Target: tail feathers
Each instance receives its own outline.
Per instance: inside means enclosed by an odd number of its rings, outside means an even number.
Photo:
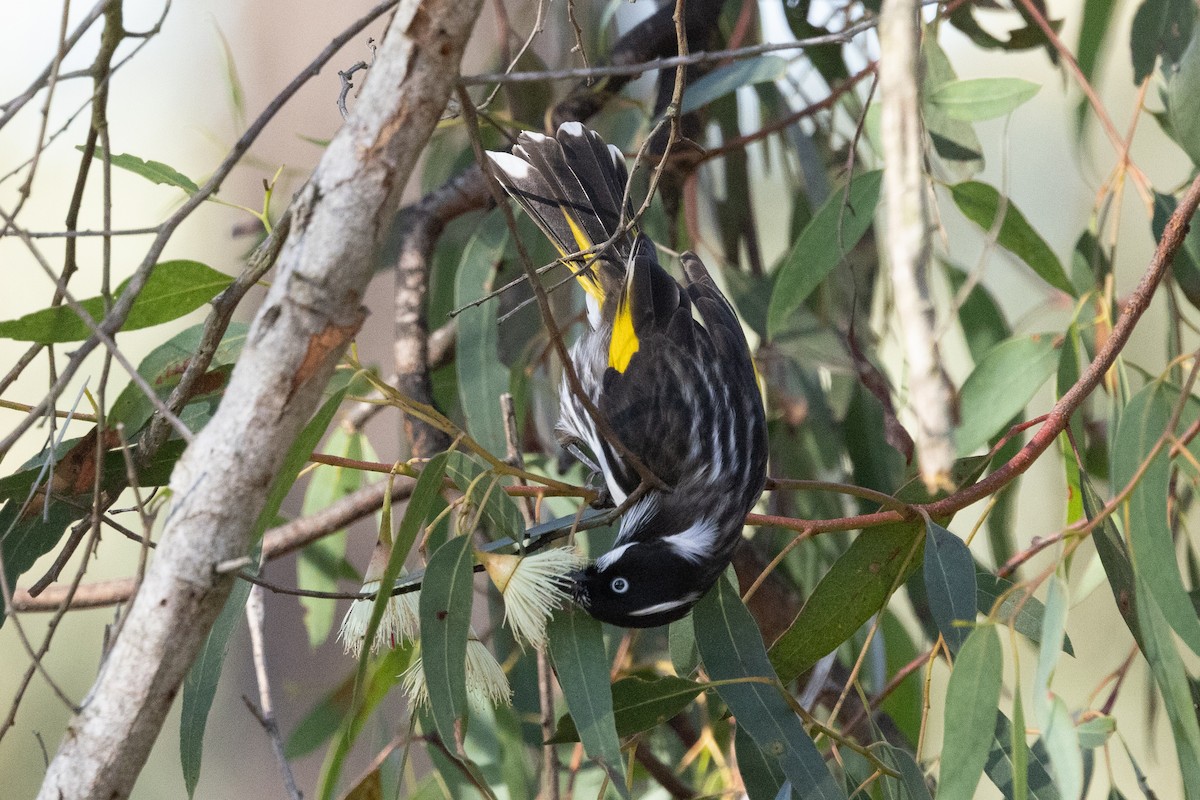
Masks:
[[[578,123],[564,123],[554,138],[534,133],[522,133],[512,153],[488,152],[498,176],[508,192],[526,211],[563,255],[585,250],[604,243],[616,232],[621,221],[627,171],[620,150],[604,144],[598,135]],[[624,266],[632,250],[634,238],[628,233],[617,239],[599,260],[607,266],[599,273],[585,276],[602,284],[587,289],[599,288],[602,297],[607,284],[624,278]],[[625,204],[627,220],[632,213]]]

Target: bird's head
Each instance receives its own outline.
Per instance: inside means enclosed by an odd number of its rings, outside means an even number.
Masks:
[[[620,545],[602,556],[584,569],[574,573],[574,600],[587,612],[601,621],[628,628],[644,628],[667,624],[683,617],[711,586],[715,577],[708,565],[686,557],[663,540],[649,540]]]

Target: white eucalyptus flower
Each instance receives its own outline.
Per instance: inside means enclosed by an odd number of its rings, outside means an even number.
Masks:
[[[572,548],[555,548],[527,556],[478,552],[477,557],[484,566],[494,584],[502,594],[505,610],[504,622],[512,631],[518,643],[540,649],[546,647],[546,623],[554,610],[563,606],[568,599],[571,584],[570,573],[583,565],[584,561]]]

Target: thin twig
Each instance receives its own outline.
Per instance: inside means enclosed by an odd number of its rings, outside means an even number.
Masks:
[[[291,800],[301,800],[302,796],[296,785],[290,764],[285,754],[284,742],[274,716],[269,677],[267,669],[264,638],[265,612],[262,587],[252,586],[246,601],[246,615],[250,634],[252,658],[259,695],[259,706],[257,710],[249,698],[244,698],[246,704],[267,733],[281,770],[285,791]]]
[[[369,69],[368,64],[364,61],[358,61],[347,70],[339,71],[338,75],[341,81],[341,88],[336,103],[344,121],[349,118],[349,114],[346,103],[349,92],[354,86],[351,79],[356,72]]]
[[[878,23],[877,18],[869,18],[850,26],[839,32],[782,43],[768,43],[722,51],[702,51],[636,63],[542,71],[477,74],[460,78],[460,85],[468,86],[496,83],[534,82],[552,80],[583,80],[614,76],[636,76],[651,71],[737,59],[744,59],[772,52],[803,49],[823,45],[844,43],[850,41],[856,35],[875,28]]]

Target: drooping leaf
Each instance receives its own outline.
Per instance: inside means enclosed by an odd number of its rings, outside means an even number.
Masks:
[[[969,636],[976,614],[976,583],[974,563],[969,550],[959,537],[932,521],[927,521],[925,529],[924,578],[933,617],[951,653],[956,653]]]
[[[1165,93],[1165,99],[1170,127],[1169,133],[1196,165],[1200,162],[1200,31],[1194,31],[1189,44],[1169,77]]]
[[[779,800],[780,793],[787,789],[782,800],[792,800],[791,785],[785,777],[778,761],[766,755],[742,725],[735,727],[735,751],[737,755],[738,766],[749,800]]]
[[[689,617],[684,618],[669,625],[668,640],[671,661],[677,675],[686,677],[694,673],[699,664],[699,657],[696,646],[693,626]]]
[[[1002,712],[996,715],[996,725],[985,771],[992,783],[1010,800],[1014,797],[1013,725]],[[1027,750],[1028,762],[1026,773],[1029,800],[1061,800],[1049,771],[1049,759],[1040,741]]]
[[[909,752],[889,744],[883,744],[877,750],[880,760],[899,774],[899,779],[886,775],[881,778],[883,796],[885,800],[930,800],[930,795],[923,771]]]
[[[187,260],[165,261],[155,266],[134,303],[121,331],[141,329],[177,319],[207,303],[232,282],[232,278],[201,263]],[[14,320],[0,322],[0,337],[42,343],[58,343],[85,340],[91,335],[91,328],[67,305],[34,311]],[[100,296],[79,301],[83,309],[98,323],[104,316],[104,301]],[[128,285],[128,280],[119,286],[114,294],[118,299]]]
[[[1142,649],[1140,626],[1137,619],[1135,578],[1131,561],[1123,539],[1120,535],[1110,517],[1106,517],[1093,531],[1092,538],[1109,583],[1118,610],[1130,631]],[[1087,475],[1082,475],[1081,487],[1083,507],[1088,520],[1093,522],[1105,504],[1096,491]]]
[[[1007,115],[1036,95],[1040,89],[1040,85],[1018,78],[981,78],[952,81],[941,85],[930,94],[928,101],[942,110],[951,118],[969,122],[986,120]]]
[[[976,564],[977,606],[979,612],[986,615],[991,613],[997,601],[1003,596],[1003,600],[995,611],[997,621],[1003,624],[1012,623],[1015,630],[1036,644],[1040,643],[1045,606],[1037,597],[1025,595],[1022,591],[1012,591],[1017,586],[1014,582],[993,574]],[[1062,645],[1063,652],[1073,656],[1074,652],[1070,637],[1064,635]]]
[[[1030,752],[1026,737],[1026,730],[1023,703],[1020,691],[1019,680],[1013,691],[1013,722],[1011,726],[1011,747],[1012,773],[1011,800],[1026,800],[1029,796],[1029,770]]]
[[[893,689],[880,707],[892,720],[911,744],[919,739],[923,707],[922,692],[919,673],[912,673]],[[882,615],[880,630],[884,640],[885,662],[885,675],[894,676],[903,668],[920,655],[911,636],[896,614],[887,608]]]
[[[1111,21],[1118,4],[1113,0],[1085,0],[1083,10],[1076,55],[1078,65],[1086,80],[1091,82],[1094,76],[1100,53],[1107,37],[1111,32]]]
[[[1185,236],[1183,246],[1178,249],[1171,265],[1172,276],[1188,301],[1196,308],[1200,308],[1200,226],[1192,225]],[[1152,218],[1152,232],[1156,241],[1161,240],[1168,220],[1178,206],[1175,196],[1155,192],[1154,210]]]
[[[1049,578],[1045,612],[1043,617],[1042,636],[1033,688],[1035,717],[1043,729],[1049,728],[1051,722],[1049,701],[1051,697],[1050,683],[1061,651],[1057,644],[1064,635],[1068,609],[1068,592],[1064,581],[1056,575]]]
[[[1117,722],[1115,717],[1103,715],[1089,718],[1079,723],[1076,727],[1080,746],[1087,749],[1093,749],[1104,746],[1116,730]]]
[[[1003,665],[1000,641],[994,626],[986,625],[973,630],[959,649],[947,687],[945,706],[945,736],[943,744],[937,794],[938,800],[971,800],[982,776],[993,738],[1000,694]],[[927,542],[926,553],[932,548]]]
[[[1136,87],[1153,72],[1157,60],[1161,55],[1165,66],[1174,66],[1182,56],[1190,40],[1196,14],[1195,4],[1188,0],[1144,0],[1134,15],[1130,37],[1130,47],[1133,69],[1133,82]]]
[[[198,191],[199,187],[193,180],[179,172],[169,165],[153,160],[145,160],[130,154],[118,154],[112,156],[110,160],[112,165],[132,172],[156,184],[168,185],[180,188],[190,195]],[[97,148],[93,157],[103,161],[104,155],[101,149]],[[78,145],[76,149],[82,152],[84,148]]]
[[[860,240],[872,223],[880,192],[882,171],[874,171],[858,175],[852,180],[848,200],[844,191],[835,192],[804,229],[777,270],[768,313],[768,332],[773,337],[783,330],[790,315],[796,310]]]
[[[415,648],[411,642],[402,646],[385,652],[372,662],[365,688],[355,692],[356,671],[351,673],[344,686],[344,693],[337,690],[318,705],[296,730],[285,746],[285,752],[303,747],[316,748],[336,735],[335,743],[327,750],[321,769],[319,797],[326,800],[332,797],[333,788],[349,750],[380,703],[390,692],[413,661]]]
[[[742,678],[766,679],[767,683],[759,682],[731,683],[718,686],[717,691],[737,720],[739,726],[744,726],[764,754],[777,761],[799,800],[845,800],[846,796],[826,767],[820,754],[795,713],[785,701],[753,618],[727,580],[722,578],[694,608],[693,617],[697,643],[706,671],[715,682]]]
[[[773,81],[783,76],[787,67],[786,60],[778,56],[769,54],[754,58],[736,61],[713,70],[686,87],[682,100],[680,114],[687,114],[708,104],[744,86]]]
[[[499,329],[497,318],[500,300],[494,297],[475,307],[467,308],[457,316],[456,366],[458,381],[459,399],[467,419],[467,430],[490,453],[504,454],[506,440],[499,396],[509,390],[509,369],[499,360],[498,349]],[[455,277],[455,306],[462,307],[485,296],[491,289],[498,264],[503,256],[510,235],[501,214],[490,214],[464,249]]]
[[[251,584],[245,581],[237,581],[222,611],[211,629],[204,645],[184,680],[180,714],[179,741],[181,765],[186,791],[193,798],[200,776],[207,719],[221,674],[230,637],[242,619]]]
[[[770,660],[782,682],[790,682],[843,642],[884,606],[893,591],[905,582],[920,565],[925,538],[920,522],[904,522],[880,526],[858,536],[822,578],[787,630],[770,647]],[[951,471],[951,482],[962,489],[976,481],[989,461],[986,457],[969,457],[956,461]],[[937,499],[928,492],[919,478],[915,478],[894,493],[897,498],[909,503],[924,503]]]
[[[816,586],[790,627],[770,647],[770,660],[781,681],[790,682],[847,639],[885,604],[890,594],[920,563],[920,548],[925,540],[920,523],[897,523],[879,527],[858,536]]]
[[[1168,518],[1167,499],[1170,470],[1169,443],[1149,462],[1125,504],[1128,514],[1132,561],[1139,576],[1146,584],[1171,627],[1194,652],[1200,654],[1200,622],[1185,590],[1177,561]],[[1132,397],[1122,413],[1114,444],[1113,485],[1123,489],[1142,468],[1152,449],[1164,433],[1179,395],[1177,391],[1157,382],[1148,385]]]
[[[981,363],[992,348],[1012,336],[1011,328],[992,294],[980,281],[967,294],[958,310],[959,322],[973,360]],[[1016,504],[1021,479],[1018,477],[1008,484],[995,496],[993,508],[987,519],[988,540],[993,561],[997,564],[1005,564],[1014,552]],[[994,465],[1006,463],[1021,445],[1020,437],[1013,437],[995,453]],[[957,297],[968,277],[964,272],[956,268],[945,270]],[[1001,425],[1001,431],[1005,431],[1021,420],[1015,417]],[[989,444],[994,444],[998,436],[989,437]]]
[[[1042,738],[1049,756],[1051,773],[1060,795],[1064,797],[1081,797],[1084,789],[1084,771],[1082,755],[1074,722],[1065,702],[1055,694],[1049,698],[1049,724],[1044,726]]]
[[[926,100],[923,104],[923,119],[935,152],[943,165],[955,180],[968,180],[984,168],[983,148],[971,123],[952,118],[940,108]],[[937,42],[937,36],[923,36],[921,46],[924,68],[923,98],[927,98],[944,85],[958,79],[948,58]]]
[[[1142,649],[1160,693],[1171,727],[1185,795],[1190,800],[1200,797],[1200,730],[1186,670],[1172,638],[1170,629],[1139,561],[1135,561],[1137,572],[1136,584],[1138,617],[1141,629]]]
[[[1075,290],[1057,257],[1045,241],[1030,224],[1010,198],[1005,204],[1004,213],[997,240],[1000,245],[1014,254],[1030,267],[1036,274],[1053,287],[1074,296]],[[1001,198],[998,191],[990,185],[974,181],[958,183],[950,187],[954,201],[962,213],[986,233],[991,231],[1001,206]]]
[[[549,649],[567,706],[588,756],[597,762],[623,797],[629,797],[617,733],[609,675],[610,663],[605,651],[600,623],[581,610],[570,609],[557,612],[548,624]]]
[[[617,735],[622,738],[651,729],[680,713],[706,688],[705,684],[673,676],[660,676],[649,680],[635,676],[621,679],[612,685],[612,699]],[[559,719],[554,735],[549,741],[559,743],[579,741],[579,736],[573,718],[569,715],[564,715]]]
[[[1053,375],[1058,363],[1056,344],[1050,336],[1018,336],[994,346],[978,364],[964,383],[960,392],[961,423],[955,434],[959,454],[967,454],[982,446],[1015,416],[1022,413],[1039,388]]]
[[[452,753],[456,740],[456,725],[466,716],[468,708],[465,665],[472,596],[473,559],[470,535],[453,537],[440,547],[428,561],[419,602],[423,665],[431,712],[438,734]]]

